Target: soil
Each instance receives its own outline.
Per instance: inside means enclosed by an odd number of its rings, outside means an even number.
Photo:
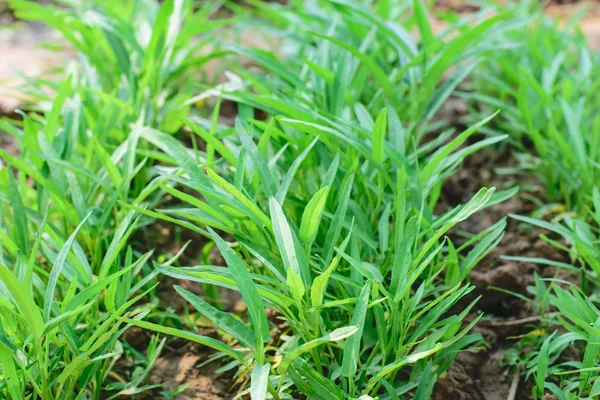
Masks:
[[[184,386],[173,399],[182,400],[221,400],[230,399],[234,396],[232,386],[234,380],[233,372],[219,373],[218,369],[224,366],[220,361],[209,362],[213,353],[202,346],[186,341],[177,339],[168,341],[145,383],[149,385],[161,385],[160,387],[142,393],[137,400],[150,400],[164,398],[163,392],[172,393],[182,386]],[[146,350],[151,337],[151,332],[133,326],[128,330],[123,338],[138,351],[142,352]],[[127,376],[133,368],[126,359],[120,359],[115,367],[123,376]],[[214,329],[203,328],[198,333],[203,335],[218,338],[218,335]]]
[[[218,374],[217,369],[221,366],[215,362],[199,366],[206,361],[208,355],[205,350],[196,346],[186,344],[178,348],[170,348],[168,354],[158,359],[150,378],[150,382],[166,383],[160,391],[165,390],[171,392],[181,385],[186,385],[186,389],[175,398],[182,400],[221,400],[232,397],[227,395],[231,380],[226,375]],[[145,397],[149,400],[158,398],[156,392]]]
[[[39,77],[48,73],[65,60],[64,53],[60,54],[42,47],[42,43],[55,39],[57,35],[45,25],[40,23],[30,23],[14,22],[9,14],[0,15],[0,53],[2,61],[0,65],[0,114],[15,118],[14,110],[21,105],[24,99],[18,88],[23,83],[23,79],[18,75],[17,71],[28,77]]]

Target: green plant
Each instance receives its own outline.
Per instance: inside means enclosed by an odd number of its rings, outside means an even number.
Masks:
[[[171,132],[177,131],[190,107],[180,100],[189,97],[190,83],[198,67],[219,52],[192,59],[206,43],[192,44],[193,36],[230,22],[215,20],[199,25],[212,14],[214,3],[192,13],[192,2],[170,1],[160,3],[148,0],[119,2],[65,2],[55,5],[24,1],[10,1],[18,18],[42,21],[61,31],[79,53],[79,61],[70,68],[68,77],[57,83],[53,79],[30,81],[24,91],[34,93],[35,101],[28,114],[20,112],[22,120],[2,119],[0,128],[13,136],[19,150],[17,156],[0,148],[3,166],[0,172],[0,240],[1,248],[0,333],[2,337],[1,381],[0,391],[5,398],[21,399],[30,398],[57,399],[117,397],[136,394],[155,387],[144,382],[165,343],[151,342],[145,356],[131,352],[143,361],[143,369],[133,374],[125,385],[112,381],[111,372],[127,347],[121,336],[130,326],[122,323],[123,317],[138,322],[153,306],[137,311],[140,301],[154,298],[156,273],[148,263],[151,253],[141,255],[127,245],[133,232],[143,227],[134,213],[120,207],[118,202],[141,198],[153,207],[160,204],[166,194],[152,191],[161,181],[150,181],[161,168],[158,162],[176,162],[140,141],[132,126],[146,124]],[[174,263],[180,252],[164,263]]]
[[[558,309],[560,314],[555,322],[563,331],[556,330],[546,337],[527,364],[527,375],[533,375],[535,383],[533,390],[533,398],[542,398],[545,392],[549,391],[561,400],[587,398],[596,398],[600,393],[600,366],[597,361],[599,349],[598,340],[600,336],[599,316],[600,312],[590,299],[572,284],[570,291],[555,285],[553,289],[553,294],[549,296],[550,304]],[[574,350],[579,357],[571,360],[567,357],[561,357],[567,348]]]
[[[249,308],[251,329],[183,289],[177,289],[198,310],[252,351],[258,366],[265,365],[263,340],[270,341],[268,322],[264,314],[264,304],[278,311],[296,334],[287,348],[298,348],[284,353],[289,363],[296,358],[295,366],[279,366],[278,390],[285,387],[284,380],[288,367],[301,369],[290,374],[298,390],[315,395],[314,390],[300,385],[301,377],[315,379],[330,388],[336,387],[327,378],[318,376],[313,370],[334,372],[349,357],[353,357],[345,377],[345,393],[337,390],[327,394],[341,398],[361,392],[377,392],[380,380],[392,375],[392,379],[404,361],[417,362],[420,357],[436,353],[433,363],[435,372],[422,376],[422,391],[428,393],[438,375],[444,370],[460,348],[476,341],[479,335],[465,336],[470,326],[459,333],[461,321],[471,307],[467,307],[461,315],[439,320],[445,312],[472,289],[461,284],[477,261],[496,244],[503,227],[499,225],[475,239],[483,239],[464,259],[460,268],[456,250],[449,244],[449,256],[443,255],[445,246],[440,237],[455,224],[489,203],[493,191],[482,190],[469,204],[459,207],[427,227],[418,209],[408,208],[407,187],[398,186],[395,199],[386,205],[387,212],[376,223],[380,226],[382,238],[372,236],[368,218],[361,216],[361,207],[350,207],[353,182],[352,170],[344,174],[330,173],[332,184],[323,186],[312,198],[302,201],[298,189],[284,197],[285,213],[275,196],[268,199],[268,206],[253,202],[249,186],[237,188],[209,170],[208,175],[196,180],[174,179],[202,193],[208,201],[201,209],[174,209],[169,212],[209,226],[208,216],[219,213],[224,222],[211,225],[236,236],[238,250],[249,260],[258,260],[248,264],[249,274],[243,262],[216,234],[211,234],[230,267],[202,266],[183,269],[159,268],[162,273],[178,278],[213,284],[240,291]],[[365,329],[364,340],[374,347],[367,360],[358,361],[358,354],[370,352],[361,346],[360,335],[351,343],[357,353],[342,352],[333,344],[327,352],[312,350],[306,360],[314,364],[298,365],[300,355],[318,345],[345,338],[353,325]],[[309,166],[305,166],[296,174],[312,176]],[[439,276],[445,269],[447,287],[440,283]],[[276,187],[285,187],[289,178],[284,175]],[[343,231],[349,232],[347,238],[339,245]],[[215,183],[205,186],[201,181],[209,178]],[[327,198],[331,199],[331,212],[325,206]],[[415,327],[414,322],[421,317],[426,319]],[[366,304],[372,304],[373,310],[367,312]],[[355,380],[357,364],[361,371]],[[415,387],[406,381],[408,391]],[[333,183],[336,174],[341,184]],[[191,223],[179,220],[186,227]],[[379,330],[372,325],[376,319]],[[255,186],[261,188],[261,180]]]
[[[600,383],[597,373],[600,369],[597,364],[598,344],[598,310],[595,304],[600,283],[598,279],[600,250],[597,225],[592,225],[566,214],[561,214],[551,222],[523,216],[511,216],[518,220],[548,230],[549,234],[542,234],[540,238],[568,253],[573,265],[553,260],[518,257],[504,257],[511,260],[537,263],[551,266],[559,270],[565,270],[577,276],[581,283],[581,288],[559,279],[544,280],[536,276],[534,301],[526,299],[536,306],[542,318],[542,328],[553,333],[544,336],[533,347],[535,351],[526,364],[527,377],[533,375],[536,384],[533,393],[534,397],[542,397],[547,389],[560,399],[573,399],[588,396],[592,398],[600,393]],[[596,224],[600,222],[600,194],[594,189],[595,208],[589,211]],[[575,352],[566,360],[560,356],[568,348]],[[570,287],[571,291],[561,288],[566,284]],[[557,327],[563,327],[563,332],[558,332]]]
[[[5,251],[13,258],[18,257],[18,253],[27,254],[30,248],[25,242],[35,231],[29,229],[27,220],[40,224],[45,212],[54,237],[66,236],[77,227],[82,219],[89,215],[81,231],[81,243],[77,249],[80,254],[88,256],[90,272],[104,278],[109,272],[119,253],[113,253],[108,259],[104,256],[111,247],[130,236],[135,226],[135,214],[119,209],[117,201],[130,199],[132,183],[141,169],[146,167],[147,160],[137,161],[137,138],[129,137],[116,148],[101,143],[96,137],[89,135],[85,127],[88,123],[102,123],[104,118],[79,120],[85,109],[73,96],[74,90],[69,79],[64,83],[51,111],[44,116],[37,114],[23,116],[23,122],[2,120],[0,125],[14,137],[21,153],[17,156],[0,149],[0,155],[8,165],[20,171],[17,181],[11,178],[11,168],[5,168],[2,172],[2,192],[0,196],[3,202],[22,205],[24,213],[21,220],[15,220],[17,236],[4,235],[1,240]],[[89,277],[80,276],[80,284],[90,284]],[[76,100],[65,106],[66,100]]]
[[[69,77],[62,84],[52,109],[45,114],[23,115],[23,122],[4,120],[0,123],[15,139],[20,151],[18,156],[0,150],[2,158],[8,165],[0,170],[0,201],[2,205],[0,239],[2,246],[2,280],[6,289],[2,291],[2,309],[0,321],[3,336],[4,356],[0,362],[6,382],[5,393],[7,398],[20,399],[26,398],[65,399],[77,397],[100,398],[109,372],[123,352],[119,337],[126,329],[115,315],[124,315],[152,286],[141,272],[151,270],[147,264],[150,252],[133,263],[133,250],[127,248],[127,240],[137,225],[136,215],[116,208],[117,199],[128,199],[130,183],[145,162],[136,165],[135,138],[128,138],[112,155],[96,137],[86,135],[87,123],[102,122],[102,118],[83,117],[84,109],[75,94],[76,84]]]
[[[596,106],[599,101],[596,89],[600,82],[593,72],[598,64],[598,57],[590,50],[584,35],[577,31],[576,17],[564,26],[544,14],[542,10],[527,2],[519,9],[530,22],[525,29],[502,32],[501,40],[521,43],[519,47],[489,55],[477,70],[470,88],[472,92],[461,93],[463,97],[472,101],[473,105],[485,115],[491,110],[502,110],[501,115],[486,132],[493,134],[511,134],[511,143],[520,151],[516,156],[520,162],[521,167],[542,181],[544,194],[552,202],[564,202],[565,209],[585,216],[600,174],[600,153],[597,145],[600,120],[596,115]],[[472,117],[477,118],[478,112],[472,112]]]
[[[86,115],[105,116],[105,121],[95,129],[95,136],[101,141],[107,135],[115,135],[122,141],[130,123],[139,123],[156,127],[172,134],[181,127],[180,119],[188,115],[191,105],[184,102],[191,97],[194,82],[199,75],[200,67],[224,53],[217,48],[212,47],[212,34],[216,29],[231,23],[233,19],[209,19],[220,6],[218,1],[206,2],[196,10],[192,0],[178,1],[137,0],[115,1],[83,0],[59,1],[46,4],[25,0],[9,0],[9,4],[18,19],[33,21],[41,21],[58,31],[78,53],[79,61],[74,67],[82,84],[79,93],[80,100],[86,105]],[[44,81],[25,89],[33,92],[35,99],[47,100],[52,99],[41,89],[48,83]],[[198,40],[199,35],[205,36]]]
[[[122,325],[117,316],[126,314],[135,303],[147,293],[135,294],[143,285],[135,283],[134,279],[152,254],[148,253],[134,263],[131,249],[129,249],[118,271],[101,278],[93,278],[87,259],[82,255],[76,236],[86,221],[87,217],[64,243],[52,233],[52,228],[45,217],[35,237],[35,242],[29,245],[31,254],[19,252],[17,258],[3,259],[0,266],[0,280],[3,285],[1,301],[0,339],[0,362],[4,378],[0,387],[7,398],[22,399],[31,397],[44,399],[99,398],[109,371],[121,354],[123,348],[117,338],[128,328]],[[108,260],[124,246],[124,239],[104,256]],[[20,221],[25,210],[15,206],[13,210],[15,219]],[[39,259],[36,252],[40,246],[45,250],[46,262]],[[139,314],[134,318],[141,318],[144,314]],[[18,244],[23,247],[29,242]]]
[[[521,168],[542,179],[550,201],[564,202],[563,211],[552,222],[526,217],[513,218],[551,231],[542,239],[568,252],[573,263],[516,257],[510,260],[544,264],[577,273],[582,287],[565,290],[563,281],[535,276],[528,300],[540,315],[540,324],[517,345],[508,364],[534,382],[533,396],[541,399],[548,390],[560,399],[600,396],[597,296],[599,265],[600,196],[595,185],[599,165],[594,68],[597,61],[580,37],[537,13],[530,2],[517,7],[490,6],[467,18],[446,15],[450,28],[436,35],[423,1],[295,1],[281,6],[253,0],[247,5],[225,4],[241,18],[214,19],[221,2],[194,4],[193,0],[57,1],[45,6],[32,1],[9,0],[19,18],[44,21],[61,32],[78,55],[64,81],[33,80],[26,89],[35,99],[21,121],[3,119],[0,126],[15,138],[20,154],[0,153],[8,167],[0,170],[0,366],[0,392],[6,398],[118,398],[158,388],[147,378],[166,341],[155,335],[143,355],[120,338],[128,327],[135,326],[199,343],[218,352],[209,358],[231,360],[223,369],[238,368],[243,393],[256,398],[430,398],[437,380],[444,375],[459,352],[480,349],[485,342],[471,330],[480,319],[468,273],[503,239],[504,218],[456,247],[449,237],[453,227],[485,208],[511,197],[517,190],[482,189],[468,202],[448,210],[441,206],[442,186],[470,154],[508,139],[517,150]],[[203,247],[200,266],[176,267],[185,246],[174,256],[162,254],[152,269],[149,253],[141,254],[131,248],[131,234],[159,219],[197,232],[212,241]],[[194,318],[177,315],[155,296],[154,283],[166,276],[198,282],[206,289],[202,298],[176,285],[175,290],[220,331],[220,340],[194,333]],[[210,33],[235,21],[234,32],[265,32],[281,46],[273,50],[251,48]],[[231,54],[224,84],[208,89],[196,81],[208,61]],[[472,111],[457,124],[442,117],[446,101],[457,94],[468,100]],[[218,298],[218,287],[240,292],[248,311],[241,315],[224,312]],[[238,114],[233,127],[220,120],[223,99],[236,102]],[[126,354],[132,356],[133,373],[115,381],[113,370]],[[193,104],[216,97],[211,117],[192,110]],[[204,257],[214,243],[228,266],[213,265]],[[173,399],[185,386],[161,394]],[[517,362],[515,353],[533,349]]]
[[[577,28],[578,14],[564,25],[545,14],[536,2],[524,2],[516,12],[528,21],[526,29],[506,31],[501,34],[501,40],[521,43],[518,47],[492,54],[484,60],[473,75],[473,79],[459,95],[471,104],[470,118],[476,119],[492,110],[501,109],[500,116],[482,130],[490,135],[509,134],[519,169],[541,181],[540,193],[542,197],[555,204],[543,205],[537,213],[538,217],[512,216],[518,220],[549,231],[540,238],[570,255],[571,262],[523,257],[505,257],[512,260],[540,264],[568,272],[580,281],[580,289],[569,283],[571,292],[562,289],[566,282],[555,279],[547,282],[536,275],[535,285],[530,292],[534,300],[519,295],[522,300],[530,302],[539,312],[538,337],[525,339],[532,350],[520,370],[535,381],[533,396],[540,399],[548,390],[560,399],[595,398],[600,391],[596,377],[596,303],[599,267],[598,232],[600,197],[597,190],[600,161],[597,149],[599,120],[596,115],[598,79],[592,73],[599,59],[589,48],[586,38]],[[573,361],[566,361],[562,354],[568,348]],[[574,314],[575,308],[582,313]]]
[[[468,154],[503,139],[499,137],[466,144],[489,117],[452,138],[447,133],[422,146],[404,136],[399,117],[380,104],[368,110],[361,95],[349,102],[341,101],[339,113],[303,100],[319,98],[317,91],[284,88],[283,93],[302,93],[290,97],[245,75],[263,94],[240,92],[222,95],[240,101],[240,116],[233,129],[219,127],[213,118],[209,135],[200,122],[187,121],[189,128],[207,141],[207,151],[192,151],[167,134],[142,126],[138,135],[178,161],[179,167],[164,175],[162,189],[182,201],[184,205],[150,211],[137,201],[126,206],[149,217],[180,224],[214,240],[229,267],[207,265],[185,268],[158,268],[162,274],[239,291],[248,307],[248,325],[178,286],[176,290],[219,328],[235,339],[246,355],[237,364],[253,378],[250,391],[259,397],[268,391],[275,398],[289,398],[299,392],[315,398],[348,398],[383,395],[395,398],[411,391],[419,398],[429,398],[436,381],[460,351],[482,344],[480,335],[468,333],[478,318],[463,326],[462,322],[476,302],[473,298],[459,314],[450,311],[461,299],[466,302],[472,289],[467,282],[469,271],[500,241],[505,224],[504,219],[456,249],[444,235],[455,225],[483,208],[511,196],[516,190],[495,194],[493,189],[482,189],[470,202],[438,215],[434,210],[444,178],[452,174]],[[285,337],[273,330],[263,309],[272,308],[286,323]],[[362,59],[354,65],[369,78],[370,91],[377,92],[378,80],[370,80],[369,62]],[[260,107],[275,117],[266,122],[255,119],[251,107]],[[283,79],[286,71],[272,66],[270,57],[263,67]],[[402,115],[415,128],[422,113]],[[358,11],[348,6],[348,27]],[[312,65],[321,74],[330,67],[328,60],[324,66]],[[276,354],[264,352],[272,339]],[[229,243],[209,228],[223,231]],[[402,154],[391,144],[401,141]],[[360,90],[361,80],[348,79]],[[137,323],[158,331],[165,328]],[[379,49],[377,41],[364,48]]]

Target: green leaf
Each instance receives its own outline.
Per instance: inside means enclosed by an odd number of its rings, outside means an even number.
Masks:
[[[10,395],[13,400],[25,398],[25,394],[21,388],[20,380],[16,370],[14,361],[12,357],[11,351],[4,346],[0,340],[0,365],[3,371],[3,379],[7,386],[9,390]]]
[[[212,321],[215,325],[215,326],[233,336],[246,348],[252,348],[256,342],[256,336],[253,331],[248,328],[245,324],[228,313],[220,311],[199,297],[188,291],[176,285],[175,288],[178,293],[203,315]]]
[[[343,391],[331,380],[319,373],[302,358],[296,358],[290,367],[288,376],[289,375],[296,386],[302,389],[302,392],[315,399],[320,400],[346,400],[347,397]]]
[[[283,205],[286,198],[289,187],[294,177],[300,166],[311,150],[319,140],[318,135],[303,151],[293,163],[284,177],[279,189],[277,190],[276,198],[279,203]]]
[[[327,200],[327,196],[329,191],[329,187],[323,187],[311,198],[304,210],[302,217],[299,235],[301,240],[308,246],[314,239],[317,234],[323,211]]]
[[[302,268],[298,258],[297,250],[295,245],[294,234],[291,229],[280,205],[274,197],[270,197],[269,203],[274,234],[286,271],[292,270],[297,275],[302,278],[305,285],[310,285],[310,272],[304,268]]]
[[[587,369],[593,368],[596,364],[598,357],[600,353],[600,333],[594,332],[588,339],[585,350],[581,366],[582,371],[580,375],[579,386],[579,390],[582,394],[589,386],[589,382],[592,375],[590,371],[584,371]],[[596,328],[600,327],[600,318],[596,320],[594,325]]]
[[[228,163],[235,167],[237,166],[237,160],[235,156],[229,148],[223,143],[214,135],[210,133],[205,130],[199,125],[192,122],[192,121],[188,119],[184,121],[187,126],[196,134],[209,145],[215,148],[216,151],[220,154],[226,159]]]
[[[272,229],[271,221],[269,219],[262,211],[259,207],[240,191],[234,186],[221,177],[209,168],[207,171],[209,178],[219,186],[229,193],[238,201],[248,208],[253,214],[255,216],[269,229]]]
[[[425,48],[429,46],[433,43],[435,39],[429,21],[429,17],[426,10],[425,6],[421,0],[414,0],[413,3],[415,18],[421,35],[421,39]]]
[[[50,315],[53,304],[55,304],[54,299],[54,294],[59,277],[65,264],[75,238],[80,229],[86,222],[92,212],[90,212],[77,227],[65,243],[58,254],[51,271],[46,290],[44,300],[43,316],[44,322],[48,322],[50,319]]]
[[[496,112],[466,130],[436,152],[431,158],[422,170],[420,174],[420,178],[425,181],[431,177],[439,165],[456,149],[461,145],[481,127],[497,115],[499,111]]]
[[[21,196],[20,192],[14,178],[12,171],[8,170],[8,182],[9,184],[8,197],[13,209],[13,213],[17,234],[17,242],[23,254],[27,254],[29,246],[28,239],[28,229],[27,218],[24,205]]]
[[[36,305],[30,291],[26,288],[22,284],[0,259],[0,278],[12,296],[16,304],[23,316],[29,328],[37,338],[41,337],[43,330],[44,322],[39,309]]]
[[[323,302],[323,297],[326,291],[330,276],[334,272],[338,265],[341,259],[341,255],[345,250],[350,240],[354,226],[351,226],[350,230],[348,235],[341,245],[339,249],[338,254],[334,257],[329,266],[322,274],[315,278],[312,286],[310,295],[311,297],[311,303],[312,307],[319,307]]]
[[[383,283],[383,277],[379,269],[374,265],[370,263],[364,262],[356,259],[338,250],[339,254],[347,261],[348,261],[353,268],[370,281],[374,281],[378,283]]]
[[[242,296],[248,308],[248,312],[252,323],[253,329],[256,334],[257,338],[267,343],[271,340],[269,327],[263,301],[251,276],[240,258],[219,235],[216,234],[212,229],[208,228],[210,235],[215,242],[229,268],[232,272],[232,276],[235,280]]]
[[[251,386],[250,390],[251,396],[251,400],[265,400],[267,392],[270,368],[270,363],[263,364],[259,364],[257,361],[254,365],[253,371],[251,377]]]
[[[538,362],[535,375],[535,381],[538,393],[541,396],[544,392],[544,383],[548,372],[549,360],[549,345],[555,333],[552,333],[543,343],[540,349],[538,357]]]
[[[60,325],[67,321],[71,317],[85,313],[90,308],[94,305],[94,301],[83,305],[69,311],[63,313],[45,323],[43,335],[47,335],[49,334]]]
[[[161,325],[139,320],[128,318],[121,318],[122,321],[128,324],[156,332],[177,337],[212,348],[213,349],[221,352],[237,360],[241,361],[245,358],[241,352],[230,348],[221,342],[210,337],[204,336],[174,328],[165,327]]]
[[[238,118],[236,121],[236,129],[241,142],[252,160],[254,166],[260,178],[260,183],[262,186],[264,193],[268,196],[274,196],[276,191],[275,182],[268,166],[268,163],[265,157],[263,156],[254,142],[251,133],[247,133]],[[272,121],[270,125],[272,125]]]
[[[359,294],[350,325],[358,327],[356,334],[346,341],[344,348],[341,370],[341,375],[352,379],[356,373],[357,367],[359,361],[360,347],[365,321],[367,309],[371,288],[371,282],[366,282]]]
[[[92,142],[94,146],[95,154],[99,159],[112,182],[115,188],[119,188],[123,181],[121,174],[108,153],[96,138],[95,136],[92,136]]]
[[[387,131],[387,109],[384,108],[380,113],[375,121],[375,125],[373,129],[373,134],[372,155],[374,160],[378,163],[383,163],[384,159],[385,151],[385,138]]]
[[[345,219],[349,200],[352,190],[354,179],[354,175],[350,175],[348,179],[347,179],[339,197],[339,202],[325,239],[321,256],[326,261],[324,262],[329,263],[333,254],[337,241],[341,232],[344,220]]]
[[[413,364],[422,359],[426,358],[442,349],[442,344],[437,342],[436,346],[431,349],[409,355],[410,356],[403,357],[392,363],[387,365],[383,368],[370,380],[366,390],[368,393],[372,390],[374,386],[386,376],[392,373],[402,367],[408,364]]]
[[[136,215],[135,211],[129,211],[114,232],[113,237],[108,248],[105,253],[98,274],[99,278],[101,279],[107,276],[112,265],[115,261],[126,244],[127,240],[131,235],[136,227]]]
[[[600,395],[600,378],[596,378],[596,379],[589,393],[590,398],[591,397]]]
[[[145,127],[134,127],[132,134],[139,134],[145,139],[180,163],[181,166],[189,176],[193,180],[204,185],[209,186],[210,182],[199,167],[196,161],[190,155],[188,149],[183,146],[179,141],[172,136],[151,128]]]
[[[52,108],[47,118],[45,129],[45,134],[50,143],[52,142],[58,132],[58,126],[61,112],[66,99],[72,91],[71,85],[72,81],[72,75],[70,75],[62,82],[58,92],[52,104]]]
[[[292,362],[302,354],[322,344],[329,342],[336,342],[353,336],[359,332],[359,328],[355,326],[346,326],[335,330],[324,336],[303,344],[300,346],[294,349],[282,359],[278,367],[278,369],[283,376]],[[346,346],[347,346],[349,341],[347,341]]]

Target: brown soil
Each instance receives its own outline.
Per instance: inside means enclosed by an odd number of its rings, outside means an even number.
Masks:
[[[220,374],[218,369],[224,366],[220,360],[209,362],[214,353],[202,346],[183,340],[178,339],[168,341],[161,353],[145,384],[154,385],[160,385],[160,387],[144,392],[135,399],[142,400],[149,400],[166,398],[162,392],[173,393],[176,389],[180,389],[174,399],[181,400],[221,400],[230,399],[234,396],[232,389],[235,383],[234,375],[235,369]],[[152,335],[149,331],[135,327],[126,332],[123,339],[140,352],[145,352]],[[134,368],[124,359],[120,359],[114,369],[120,375],[126,378]],[[219,338],[215,330],[206,328],[200,330],[199,334]],[[111,396],[107,393],[103,398]]]
[[[159,358],[150,378],[151,382],[166,384],[161,390],[173,391],[180,385],[186,384],[186,389],[175,398],[182,400],[220,400],[229,399],[234,396],[226,395],[232,380],[215,372],[221,366],[216,363],[209,363],[200,367],[198,365],[205,361],[207,357],[206,351],[196,346],[185,345],[182,349],[172,349],[164,356]],[[156,393],[146,397],[148,400],[158,398]]]

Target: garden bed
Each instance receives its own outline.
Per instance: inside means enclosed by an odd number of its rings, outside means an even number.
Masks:
[[[2,280],[1,394],[8,399],[35,393],[40,398],[158,398],[203,399],[256,398],[320,398],[555,399],[600,396],[597,360],[600,332],[597,292],[600,154],[595,148],[600,119],[594,118],[597,56],[597,7],[578,25],[586,36],[548,16],[571,14],[571,5],[480,9],[449,1],[428,10],[423,2],[382,2],[367,9],[331,0],[310,8],[302,2],[231,4],[229,10],[183,2],[147,0],[147,15],[138,13],[134,2],[123,2],[121,14],[98,3],[91,9],[10,1],[18,18],[44,21],[67,36],[60,49],[37,50],[36,43],[61,40],[33,24],[40,36],[15,35],[0,50],[31,77],[15,86],[12,73],[0,68],[0,80],[12,81],[3,110],[1,190]],[[17,96],[27,113],[15,112]]]

